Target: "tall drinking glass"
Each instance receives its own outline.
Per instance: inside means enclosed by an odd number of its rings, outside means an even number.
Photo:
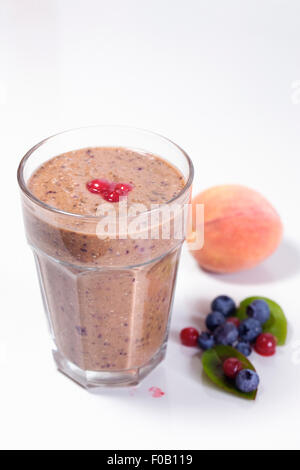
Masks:
[[[182,149],[168,139],[147,131],[115,126],[96,126],[68,131],[46,139],[31,149],[21,161],[18,172],[27,240],[34,253],[43,300],[53,342],[53,356],[59,370],[86,388],[105,386],[136,384],[156,366],[165,356],[176,277],[181,248],[185,237],[184,231],[187,212],[184,208],[190,202],[193,167],[190,159]],[[28,187],[28,181],[37,168],[53,157],[63,153],[87,147],[121,147],[159,156],[178,169],[186,182],[180,193],[165,205],[172,215],[164,219],[157,209],[151,209],[142,214],[150,223],[136,224],[137,237],[108,236],[99,235],[99,224],[103,219],[103,215],[84,215],[67,212],[50,206],[35,197]],[[178,230],[178,220],[183,220],[183,230]]]

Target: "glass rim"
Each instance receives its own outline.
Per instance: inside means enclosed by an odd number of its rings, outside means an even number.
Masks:
[[[24,171],[26,163],[34,152],[43,145],[56,137],[69,133],[86,129],[105,128],[131,130],[158,137],[166,142],[171,144],[179,150],[185,158],[188,164],[188,168],[189,174],[184,186],[177,195],[163,204],[166,205],[170,205],[180,198],[191,186],[194,178],[194,167],[191,159],[189,156],[180,146],[170,139],[158,133],[141,128],[123,125],[94,125],[92,126],[88,126],[73,128],[56,133],[44,139],[28,150],[21,160],[17,172],[17,177],[19,186],[23,194],[29,198],[34,203],[51,212],[66,216],[73,217],[80,219],[89,219],[94,220],[99,219],[99,215],[85,214],[78,214],[62,210],[45,203],[38,198],[29,190],[24,178]],[[158,209],[149,209],[142,213],[152,213]]]

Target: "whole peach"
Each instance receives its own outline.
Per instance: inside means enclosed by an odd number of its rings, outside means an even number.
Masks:
[[[200,250],[191,252],[201,267],[209,271],[221,273],[230,273],[256,266],[275,251],[281,241],[283,228],[281,221],[277,213],[270,203],[259,193],[249,188],[238,185],[223,185],[210,188],[196,196],[192,201],[194,214],[195,204],[204,204],[204,247]],[[202,228],[194,226],[194,231]]]

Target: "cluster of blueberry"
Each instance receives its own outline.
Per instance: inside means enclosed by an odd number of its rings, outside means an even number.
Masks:
[[[230,297],[223,295],[213,300],[211,306],[212,312],[207,316],[206,321],[207,332],[202,332],[200,335],[195,328],[186,328],[181,331],[181,340],[184,345],[191,346],[198,346],[203,350],[211,349],[214,345],[229,345],[234,347],[245,356],[251,355],[253,344],[255,350],[260,354],[266,356],[270,356],[274,354],[276,350],[276,339],[271,333],[263,333],[263,325],[270,319],[270,308],[266,301],[259,299],[254,300],[247,308],[247,312],[248,318],[240,322],[238,318],[235,316],[237,311],[235,303]]]

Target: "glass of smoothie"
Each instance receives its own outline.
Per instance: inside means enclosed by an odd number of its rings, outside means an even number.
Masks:
[[[187,154],[178,146],[164,137],[147,131],[117,126],[96,126],[67,131],[44,140],[28,151],[20,163],[18,174],[27,240],[34,253],[44,305],[51,333],[53,356],[59,370],[86,388],[138,384],[165,356],[176,277],[181,248],[184,241],[193,176],[193,165]]]

